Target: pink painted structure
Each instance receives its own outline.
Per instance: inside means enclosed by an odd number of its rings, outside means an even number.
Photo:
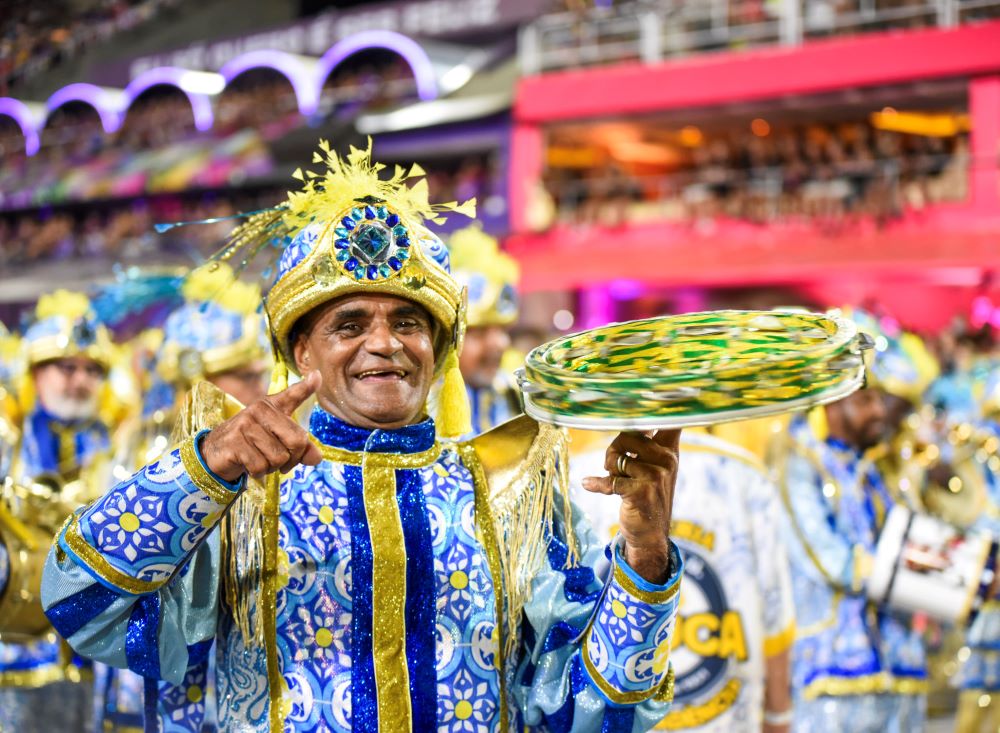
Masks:
[[[809,42],[802,46],[715,53],[651,65],[636,63],[551,73],[520,79],[515,100],[509,188],[512,233],[506,245],[521,264],[525,290],[602,289],[621,278],[649,287],[788,285],[830,304],[875,296],[897,311],[910,313],[915,326],[941,327],[956,313],[970,314],[974,301],[982,311],[984,297],[1000,305],[1000,260],[1000,21],[958,28],[900,31]],[[545,158],[544,129],[547,125],[750,102],[941,79],[960,79],[967,84],[971,121],[969,194],[965,202],[929,207],[879,229],[860,225],[833,235],[802,225],[762,226],[720,219],[708,232],[672,222],[629,224],[609,230],[596,228],[531,232],[525,219],[530,193],[540,182]],[[580,303],[604,303],[599,314],[583,314],[589,321],[615,317],[606,300],[589,294]]]

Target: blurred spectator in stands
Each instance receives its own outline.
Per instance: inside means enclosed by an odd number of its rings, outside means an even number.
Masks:
[[[554,167],[545,173],[545,185],[557,204],[557,219],[579,225],[605,224],[614,226],[646,216],[651,204],[658,205],[660,219],[686,219],[701,225],[717,218],[739,219],[761,224],[804,219],[827,230],[857,225],[863,217],[881,225],[906,210],[916,210],[933,203],[964,198],[969,160],[967,136],[933,137],[878,130],[861,121],[834,126],[814,125],[773,129],[765,121],[755,119],[755,133],[718,133],[700,138],[695,146],[675,152],[679,164],[666,173],[654,174],[616,162],[612,153],[609,162],[583,169]]]
[[[5,269],[76,257],[103,258],[112,261],[151,263],[164,256],[176,256],[188,261],[200,260],[220,246],[235,223],[224,218],[242,211],[252,211],[269,205],[283,195],[283,189],[220,190],[196,196],[143,198],[107,202],[69,213],[65,208],[32,209],[4,214],[0,209],[0,263]],[[480,156],[425,165],[432,190],[441,193],[441,200],[476,198],[484,202],[492,195],[491,158]],[[174,228],[163,234],[156,234],[155,223],[197,221],[221,217],[219,222]]]
[[[9,94],[11,86],[75,56],[90,45],[108,40],[114,33],[133,29],[167,9],[177,6],[180,0],[92,0],[85,4],[69,2],[65,0],[4,0],[3,11],[0,15],[0,96]]]

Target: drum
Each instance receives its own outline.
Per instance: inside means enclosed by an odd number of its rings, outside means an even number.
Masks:
[[[871,574],[867,586],[868,596],[873,601],[904,612],[923,612],[940,622],[960,625],[980,603],[993,579],[996,545],[992,537],[984,533],[963,531],[929,515],[917,514],[897,504],[890,511],[879,538]]]

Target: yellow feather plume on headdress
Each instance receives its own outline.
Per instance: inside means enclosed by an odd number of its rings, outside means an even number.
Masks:
[[[480,272],[495,282],[516,284],[520,275],[519,265],[515,259],[500,251],[497,239],[484,232],[479,224],[474,224],[454,232],[448,239],[449,252],[453,273],[462,270]]]
[[[250,314],[256,312],[262,300],[259,287],[238,280],[232,268],[225,263],[213,262],[193,270],[185,279],[182,288],[182,293],[188,302],[214,301],[226,310],[243,314]]]
[[[444,222],[439,213],[454,212],[473,217],[475,213],[475,198],[459,204],[455,202],[431,204],[424,170],[414,163],[408,170],[396,164],[392,177],[385,180],[378,176],[387,166],[372,161],[372,141],[369,136],[367,147],[362,149],[352,146],[347,156],[342,158],[333,151],[328,141],[321,139],[319,146],[322,153],[314,153],[312,161],[326,165],[326,172],[322,175],[297,169],[292,176],[304,183],[301,191],[288,193],[287,208],[283,221],[289,229],[297,230],[313,221],[331,221],[356,204],[356,200],[370,195],[388,202],[397,214],[415,224],[424,220],[439,223]],[[421,179],[410,185],[405,184],[409,179]]]
[[[88,314],[91,310],[91,303],[85,294],[60,289],[51,293],[41,296],[36,307],[36,316],[38,320],[61,316],[74,321]]]

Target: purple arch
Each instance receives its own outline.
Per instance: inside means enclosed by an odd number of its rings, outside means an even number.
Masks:
[[[60,107],[71,102],[78,101],[89,105],[99,114],[105,134],[110,134],[116,131],[121,125],[123,113],[116,105],[109,100],[107,91],[95,85],[87,83],[72,83],[59,89],[50,96],[46,103],[47,119]]]
[[[190,71],[175,67],[156,67],[141,74],[129,83],[125,90],[126,102],[124,106],[125,110],[129,108],[138,96],[153,86],[163,85],[175,87],[186,95],[191,105],[196,129],[200,131],[206,131],[212,127],[214,120],[212,108],[208,95],[203,93],[187,91],[182,84],[184,77]]]
[[[256,68],[269,68],[282,74],[291,84],[295,93],[299,110],[304,117],[314,113],[318,107],[319,90],[313,70],[294,55],[278,50],[257,50],[242,54],[229,61],[218,71],[224,78],[227,85],[243,72]]]
[[[420,100],[431,100],[438,96],[437,83],[431,60],[424,49],[412,39],[396,32],[387,30],[372,30],[353,34],[339,41],[329,48],[319,61],[317,79],[320,90],[334,68],[351,55],[364,49],[381,48],[393,51],[402,57],[410,67],[415,79]]]
[[[32,157],[39,151],[40,143],[36,123],[29,108],[22,101],[9,97],[0,97],[0,115],[9,116],[17,122],[25,139],[25,154]]]

